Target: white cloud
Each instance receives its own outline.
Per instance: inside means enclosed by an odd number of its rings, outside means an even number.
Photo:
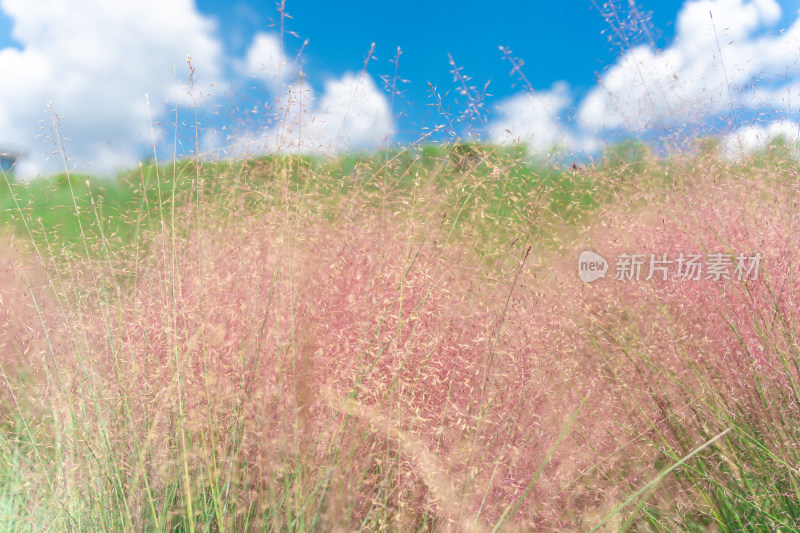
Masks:
[[[579,106],[578,119],[582,126],[594,131],[621,128],[632,130],[645,130],[657,124],[677,124],[711,118],[735,109],[744,111],[766,108],[779,112],[791,111],[786,93],[800,80],[797,67],[800,63],[800,18],[787,31],[776,34],[764,33],[781,18],[781,7],[774,0],[699,0],[687,2],[679,12],[674,43],[663,50],[654,50],[647,46],[640,46],[627,52],[603,75],[602,83],[590,91]]]
[[[369,75],[363,74],[346,73],[339,78],[326,80],[322,94],[317,95],[308,82],[296,82],[285,87],[279,93],[277,104],[266,111],[271,115],[271,125],[252,132],[247,132],[235,138],[226,140],[221,149],[227,156],[272,152],[333,154],[362,149],[369,150],[385,145],[394,134],[394,125],[388,100]]]
[[[800,17],[785,31],[769,31],[782,17],[781,6],[773,0],[693,0],[685,3],[678,14],[675,39],[671,45],[659,51],[645,45],[629,50],[604,72],[601,82],[591,89],[578,104],[574,120],[565,117],[572,103],[565,84],[556,84],[548,91],[516,95],[501,102],[497,107],[499,114],[488,125],[490,141],[503,143],[525,142],[534,153],[546,152],[558,146],[591,152],[601,145],[600,139],[617,131],[640,132],[666,126],[674,132],[684,127],[693,128],[730,116],[743,120],[772,115],[781,116],[797,114],[800,93]],[[745,151],[759,147],[775,136],[788,133],[786,123],[777,121],[768,126],[750,126],[725,139],[726,147],[734,137],[744,139]]]
[[[217,37],[214,21],[200,14],[191,0],[9,0],[0,0],[0,7],[13,22],[12,38],[22,47],[0,50],[0,126],[0,142],[24,149],[28,156],[19,163],[17,172],[24,176],[55,171],[63,167],[59,157],[46,157],[54,148],[52,141],[42,137],[52,120],[47,106],[49,101],[61,117],[60,133],[65,142],[67,153],[81,169],[87,164],[90,171],[105,172],[129,165],[136,160],[141,146],[150,140],[144,93],[149,93],[154,121],[162,114],[169,100],[191,101],[183,84],[188,78],[187,55],[191,56],[201,80],[221,82],[222,47]]]
[[[370,148],[385,144],[393,132],[393,122],[389,104],[385,94],[380,91],[370,76],[365,75],[361,76],[349,73],[338,79],[328,80],[325,84],[325,88],[314,111],[309,128],[310,139],[319,146],[328,147],[334,150],[343,150],[355,148]]]
[[[254,37],[246,53],[244,61],[240,64],[238,69],[242,74],[262,79],[272,90],[279,90],[282,81],[293,79],[296,73],[295,68],[291,65],[282,50],[280,39],[277,35],[259,32]]]
[[[39,0],[0,0],[0,7],[13,23],[12,38],[21,46],[0,49],[0,72],[8,73],[0,79],[0,145],[27,153],[15,169],[22,178],[61,171],[64,164],[56,152],[48,101],[60,118],[59,133],[70,159],[79,170],[104,173],[134,165],[139,157],[148,153],[151,142],[145,95],[149,95],[153,122],[161,120],[173,105],[192,105],[192,95],[211,92],[207,82],[216,82],[217,93],[227,86],[223,49],[214,21],[198,12],[193,0]],[[321,95],[316,95],[307,83],[300,83],[301,73],[283,54],[277,35],[260,32],[255,35],[243,58],[233,59],[231,73],[258,78],[280,99],[277,119],[272,126],[233,140],[210,134],[205,137],[205,149],[221,145],[240,155],[242,143],[249,144],[251,153],[277,150],[332,153],[352,149],[368,149],[384,144],[395,131],[387,98],[379,91],[371,77],[348,74],[326,81]],[[189,76],[186,55],[190,55],[199,76],[191,96],[185,86]],[[239,148],[228,145],[237,141]]]
[[[533,93],[525,93],[514,96],[499,103],[497,107],[500,117],[490,122],[487,128],[490,142],[504,144],[525,143],[530,151],[537,154],[543,154],[553,150],[577,147],[578,143],[574,135],[565,127],[561,116],[572,101],[568,86],[564,83],[557,83],[550,90]]]
[[[786,143],[794,157],[800,157],[800,122],[784,121],[776,121],[765,125],[751,125],[740,128],[723,139],[723,147],[725,155],[732,159],[738,159],[743,156],[765,148],[774,139],[782,138]]]
[[[717,39],[721,45],[729,41],[739,42],[749,38],[754,31],[779,21],[781,14],[781,9],[779,4],[773,0],[696,0],[686,3],[678,14],[677,27],[678,40],[676,45],[689,51],[708,52],[716,50]]]

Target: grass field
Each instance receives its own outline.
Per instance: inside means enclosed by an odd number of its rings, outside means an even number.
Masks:
[[[284,155],[229,162],[176,161],[163,166],[148,164],[108,180],[69,175],[18,184],[7,175],[0,185],[0,227],[6,228],[0,256],[0,530],[195,531],[293,530],[502,531],[792,531],[800,528],[798,288],[797,165],[779,145],[736,164],[708,149],[660,160],[635,143],[609,150],[602,162],[563,169],[533,164],[522,149],[463,143],[326,159]],[[578,278],[578,255],[586,249],[610,259],[621,254],[763,254],[758,279],[615,280],[613,271],[591,285]]]

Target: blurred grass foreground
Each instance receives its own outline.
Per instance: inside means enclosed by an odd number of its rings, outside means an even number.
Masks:
[[[326,159],[287,154],[225,162],[178,161],[161,167],[150,163],[108,181],[75,175],[0,184],[0,306],[0,531],[125,531],[368,530],[425,531],[792,531],[800,529],[800,386],[798,336],[798,163],[778,144],[735,163],[708,148],[659,160],[642,145],[609,150],[598,163],[565,169],[531,163],[523,148],[457,143]],[[615,279],[613,269],[591,285],[578,279],[577,258],[586,249],[602,255],[761,254],[758,277]]]

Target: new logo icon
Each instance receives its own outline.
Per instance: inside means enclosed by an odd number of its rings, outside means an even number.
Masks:
[[[579,255],[578,266],[578,273],[581,280],[588,283],[592,282],[605,276],[609,266],[607,261],[603,257],[596,253],[591,251],[584,251]]]

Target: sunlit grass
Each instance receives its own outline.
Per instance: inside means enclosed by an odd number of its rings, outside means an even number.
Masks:
[[[107,181],[73,176],[19,184],[7,179],[0,189],[0,216],[16,237],[0,257],[0,356],[3,410],[0,422],[0,530],[242,531],[247,530],[548,530],[575,529],[702,530],[712,523],[725,531],[798,528],[796,253],[796,165],[778,150],[735,164],[707,151],[660,161],[637,145],[622,146],[599,163],[557,168],[536,165],[522,149],[458,144],[335,158],[277,156],[230,162],[183,161],[133,170]],[[579,251],[655,253],[720,249],[767,254],[759,283],[581,283],[575,270]]]

